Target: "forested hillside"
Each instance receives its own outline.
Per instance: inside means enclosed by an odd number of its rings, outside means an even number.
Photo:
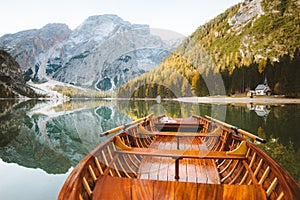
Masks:
[[[221,95],[225,94],[229,95],[243,93],[252,90],[266,79],[271,89],[273,94],[285,95],[292,97],[300,97],[300,12],[300,2],[297,0],[248,0],[230,8],[206,24],[200,27],[189,37],[163,62],[154,70],[139,77],[124,85],[119,89],[118,94],[121,97],[155,97],[159,95],[165,97]]]

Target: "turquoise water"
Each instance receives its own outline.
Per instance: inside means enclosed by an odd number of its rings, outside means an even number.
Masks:
[[[71,170],[85,155],[105,139],[99,137],[99,133],[121,125],[139,117],[145,116],[150,113],[159,114],[166,114],[172,117],[188,117],[192,115],[208,115],[227,122],[258,135],[268,140],[266,145],[259,145],[281,163],[295,178],[299,183],[300,177],[300,105],[296,104],[284,105],[285,104],[270,105],[238,104],[204,104],[182,103],[171,101],[163,101],[159,103],[155,101],[71,101],[54,107],[48,102],[37,102],[33,101],[20,104],[14,102],[0,101],[0,199],[56,199],[60,189]]]

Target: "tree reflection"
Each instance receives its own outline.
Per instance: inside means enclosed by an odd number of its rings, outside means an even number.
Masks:
[[[284,168],[291,174],[296,181],[300,184],[300,150],[299,148],[297,152],[292,142],[290,141],[288,145],[284,145],[277,141],[279,140],[274,138],[270,140],[265,144],[257,144],[259,147],[265,151],[274,159]]]

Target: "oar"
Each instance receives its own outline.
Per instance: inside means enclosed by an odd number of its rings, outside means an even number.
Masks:
[[[118,127],[112,129],[100,134],[100,137],[102,137],[116,132],[127,128],[128,127],[135,124],[146,121],[149,118],[151,118],[153,114],[151,114],[147,116],[136,120]]]
[[[204,116],[212,121],[222,125],[233,130],[250,138],[260,142],[262,143],[266,143],[266,140],[259,137],[255,135],[244,130],[240,129],[237,127],[224,122],[220,121],[209,116],[206,115]]]

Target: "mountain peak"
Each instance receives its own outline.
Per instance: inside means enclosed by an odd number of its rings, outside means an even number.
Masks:
[[[129,26],[131,25],[130,23],[123,20],[123,19],[116,15],[112,14],[107,14],[103,15],[96,15],[88,17],[80,26],[75,29],[79,29],[86,28],[86,26],[90,26],[91,27],[88,28],[92,28],[91,26],[97,27],[106,28],[102,26],[107,26],[108,24],[121,25],[125,26]]]
[[[117,15],[113,14],[105,14],[103,15],[98,15],[90,16],[86,19],[84,23],[86,23],[88,21],[92,22],[96,22],[100,20],[112,21],[116,22],[123,23],[125,22],[122,18]],[[130,24],[131,23],[127,22],[126,23]]]
[[[111,14],[108,14],[104,15],[97,15],[88,17],[84,22],[73,31],[71,35],[72,41],[76,44],[89,41],[91,40],[98,41],[102,41],[106,39],[117,32],[120,29],[129,29],[131,25],[130,23],[123,20],[123,19],[116,15]]]
[[[68,25],[67,25],[63,23],[49,23],[47,24],[41,28],[41,30],[46,29],[61,28],[61,29],[65,28],[69,28]]]

